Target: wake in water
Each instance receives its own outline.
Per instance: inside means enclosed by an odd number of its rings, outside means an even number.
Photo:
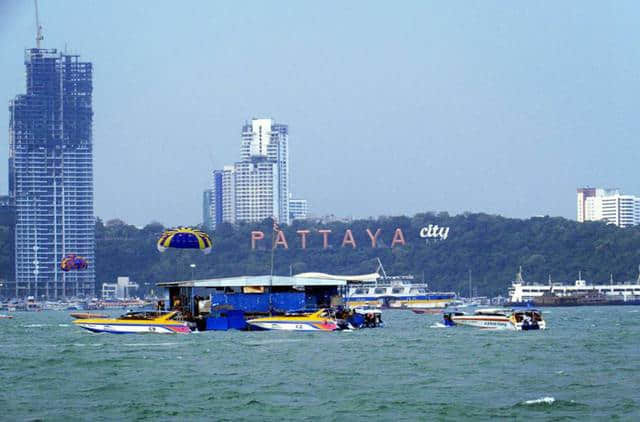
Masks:
[[[524,405],[530,405],[545,404],[550,405],[554,403],[556,398],[552,397],[543,397],[538,399],[532,400],[528,400],[521,403]]]
[[[441,323],[436,323],[432,325],[431,324],[430,328],[447,328],[447,326]]]

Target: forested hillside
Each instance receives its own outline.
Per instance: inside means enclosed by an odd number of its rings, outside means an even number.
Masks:
[[[345,274],[369,273],[376,269],[376,258],[380,258],[389,275],[413,274],[419,281],[424,276],[432,289],[453,290],[468,295],[469,269],[478,294],[487,295],[505,294],[520,265],[527,281],[546,282],[550,274],[553,281],[574,282],[580,269],[587,282],[606,282],[612,274],[615,283],[636,279],[640,257],[640,228],[619,228],[601,223],[577,223],[566,219],[545,217],[522,220],[483,214],[454,215],[425,213],[409,217],[385,217],[373,220],[321,224],[308,221],[296,221],[292,226],[282,227],[289,249],[279,246],[274,253],[274,273],[282,275],[311,271]],[[128,276],[147,290],[159,281],[190,279],[193,271],[196,279],[237,275],[268,274],[270,270],[272,222],[266,220],[260,224],[222,225],[212,234],[213,249],[209,256],[195,250],[169,250],[163,253],[157,251],[155,243],[165,227],[154,222],[140,230],[119,220],[111,220],[104,224],[99,219],[96,228],[96,264],[97,284],[114,281],[117,276]],[[430,225],[450,228],[445,240],[427,240],[420,237],[421,229]],[[0,275],[9,273],[7,236],[0,236]],[[251,249],[251,233],[254,229],[263,231],[266,239],[256,242],[256,250]],[[397,228],[401,229],[406,244],[390,247]],[[295,232],[308,228],[306,249],[301,248],[301,236]],[[351,229],[354,241],[342,247],[346,229]],[[329,229],[327,249],[323,247],[323,235],[317,229]],[[367,228],[373,235],[380,229],[374,249]]]

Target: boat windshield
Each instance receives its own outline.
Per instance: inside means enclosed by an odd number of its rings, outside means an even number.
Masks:
[[[118,319],[125,319],[146,320],[152,320],[168,314],[168,312],[154,311],[141,311],[139,312],[129,312],[126,314],[119,317]]]
[[[475,311],[476,316],[477,315],[492,316],[506,316],[511,315],[512,311],[508,309],[479,309]]]
[[[540,312],[536,310],[532,310],[530,311],[519,311],[515,313],[515,317],[517,322],[521,322],[524,320],[526,320],[538,322],[542,321],[542,316]]]

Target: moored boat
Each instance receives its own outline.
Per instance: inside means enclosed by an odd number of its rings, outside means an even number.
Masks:
[[[117,318],[98,318],[76,319],[73,323],[78,326],[93,332],[101,332],[118,334],[133,333],[171,334],[176,333],[186,334],[191,332],[188,323],[182,320],[182,316],[180,312],[172,311],[168,312],[160,311],[145,311],[141,312],[130,312]]]
[[[477,309],[474,314],[470,315],[457,311],[445,312],[443,316],[443,321],[444,325],[449,326],[461,325],[462,326],[470,326],[485,329],[508,330],[532,330],[545,329],[546,325],[541,312],[536,309],[525,309],[519,310],[498,308],[496,309]]]
[[[251,327],[266,330],[312,331],[334,331],[340,329],[334,310],[326,308],[312,313],[306,313],[298,314],[294,313],[283,315],[258,318],[248,320],[247,324]]]

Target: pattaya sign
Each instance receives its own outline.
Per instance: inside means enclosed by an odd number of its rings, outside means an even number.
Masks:
[[[255,249],[261,246],[268,246],[267,242],[271,242],[274,249],[280,248],[287,249],[294,245],[306,250],[310,240],[313,236],[317,238],[322,237],[322,248],[326,249],[330,247],[330,237],[341,239],[341,247],[350,247],[355,249],[359,246],[368,246],[375,249],[378,245],[385,244],[384,239],[391,237],[390,248],[406,245],[405,236],[401,228],[396,228],[393,232],[392,236],[388,233],[383,234],[380,228],[374,230],[367,228],[365,232],[366,236],[364,242],[361,237],[359,245],[351,229],[347,229],[342,233],[335,233],[330,229],[319,229],[315,230],[301,229],[296,231],[295,239],[287,238],[283,230],[278,230],[274,231],[273,237],[267,240],[263,231],[251,231],[251,248]],[[419,231],[419,238],[426,239],[427,243],[431,241],[447,240],[451,228],[430,224]]]
[[[322,236],[323,245],[323,249],[329,248],[329,238],[332,233],[331,229],[320,229],[312,231],[306,229],[302,230],[297,230],[296,234],[299,239],[299,244],[302,249],[307,249],[308,239],[312,236]],[[274,231],[273,247],[289,249],[289,242],[282,230]],[[374,249],[382,239],[382,230],[378,228],[375,232],[367,227],[366,232],[369,242],[366,242]],[[354,250],[357,246],[356,240],[351,229],[346,229],[342,237],[341,247],[351,246]],[[390,244],[391,248],[398,246],[402,246],[406,244],[404,234],[400,228],[396,228]],[[251,248],[254,249],[261,243],[265,241],[265,233],[262,231],[251,231]]]

